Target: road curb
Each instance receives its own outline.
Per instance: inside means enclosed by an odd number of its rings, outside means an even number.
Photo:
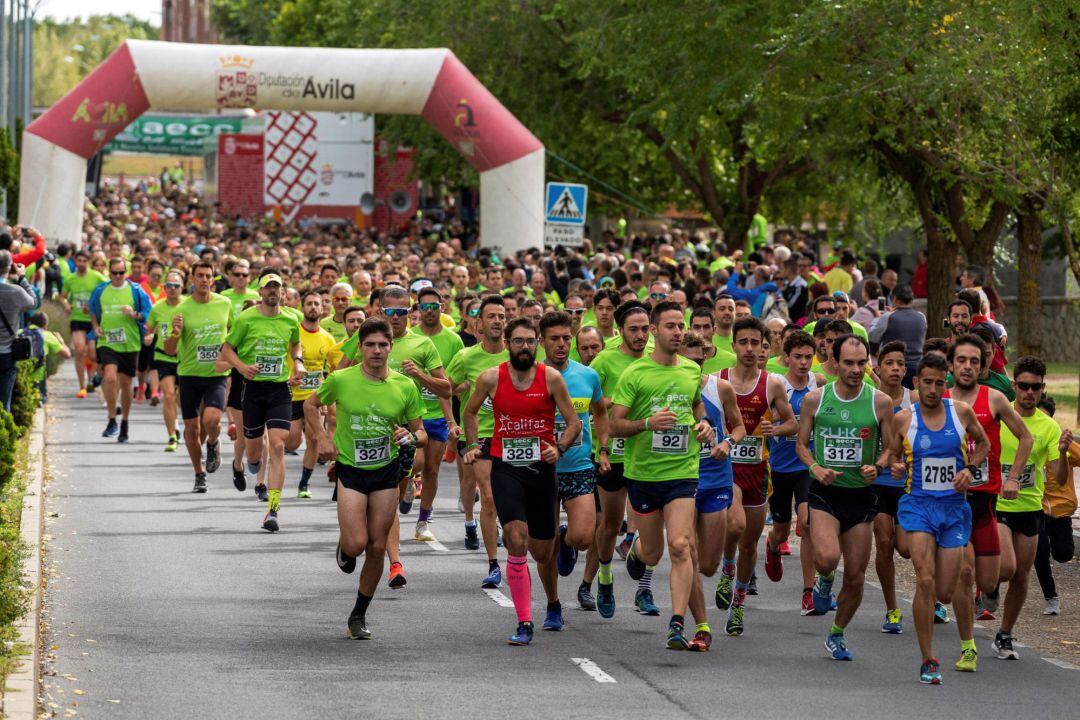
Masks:
[[[45,410],[39,409],[29,436],[29,459],[30,477],[26,488],[20,523],[22,539],[28,549],[28,554],[23,563],[23,582],[33,589],[28,612],[16,625],[19,635],[18,642],[29,648],[29,652],[19,659],[19,666],[8,676],[3,695],[3,713],[5,720],[32,720],[37,717],[38,698],[40,694],[40,620],[42,596],[42,534],[44,507],[43,483],[45,464]]]

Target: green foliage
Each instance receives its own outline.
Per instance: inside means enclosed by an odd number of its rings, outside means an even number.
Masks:
[[[11,412],[20,435],[24,434],[33,424],[36,411],[40,404],[40,395],[36,383],[32,380],[34,360],[26,360],[18,363],[17,377],[12,398]]]
[[[20,155],[19,150],[11,141],[10,134],[6,128],[0,128],[0,188],[6,188],[6,193],[9,222],[13,223],[17,222],[20,180]],[[21,119],[16,119],[16,135],[17,141],[21,147],[22,125]]]

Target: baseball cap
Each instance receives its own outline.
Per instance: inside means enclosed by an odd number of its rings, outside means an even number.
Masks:
[[[414,294],[419,292],[422,289],[434,287],[431,280],[425,278],[421,278],[414,281],[410,286],[410,292]]]
[[[260,279],[259,284],[260,289],[264,288],[270,284],[276,282],[280,286],[284,286],[281,277],[277,274],[270,273],[264,276]]]

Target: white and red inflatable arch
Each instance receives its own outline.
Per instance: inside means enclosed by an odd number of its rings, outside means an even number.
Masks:
[[[80,242],[86,161],[137,117],[148,110],[197,111],[220,108],[354,112],[419,115],[449,141],[480,174],[482,243],[506,253],[543,244],[543,197],[545,153],[542,143],[517,120],[448,49],[393,50],[228,46],[127,40],[82,82],[24,130],[21,165],[20,222],[37,227],[49,240]]]

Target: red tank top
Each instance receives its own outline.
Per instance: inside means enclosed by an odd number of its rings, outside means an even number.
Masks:
[[[763,471],[768,457],[767,446],[762,436],[757,431],[759,425],[770,413],[767,391],[768,372],[761,371],[757,382],[751,392],[745,395],[736,392],[737,402],[746,432],[745,439],[732,448],[731,459],[736,476],[750,472],[756,475]],[[730,382],[730,369],[726,368],[721,371],[721,378]],[[729,423],[727,429],[730,434],[732,429]]]
[[[542,442],[554,444],[554,423],[556,408],[547,386],[545,365],[537,363],[535,376],[531,385],[524,391],[515,388],[510,375],[508,361],[498,367],[498,380],[493,401],[494,429],[490,451],[490,455],[511,464],[529,464],[541,461]]]
[[[980,477],[976,478],[968,488],[968,492],[978,492],[996,495],[1000,493],[1002,482],[1000,464],[1001,445],[1000,440],[1000,420],[994,418],[992,409],[989,402],[989,387],[979,384],[976,398],[972,406],[976,418],[987,436],[990,443],[990,449],[987,459],[980,467]],[[969,439],[967,450],[969,455],[974,452],[975,442]],[[943,397],[951,398],[950,391],[947,390]]]

